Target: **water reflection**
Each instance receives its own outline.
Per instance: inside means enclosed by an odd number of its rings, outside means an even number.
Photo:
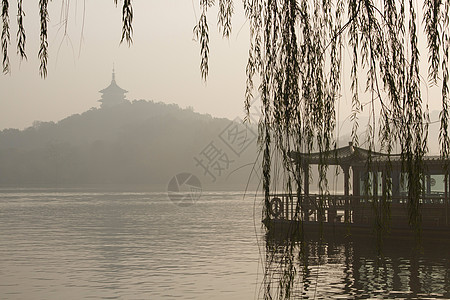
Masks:
[[[402,242],[391,241],[385,244],[382,250],[382,255],[377,255],[376,248],[371,239],[345,240],[310,240],[302,242],[298,240],[281,240],[266,235],[265,240],[265,256],[264,277],[260,293],[260,298],[265,299],[364,299],[370,298],[399,299],[446,299],[450,298],[450,256],[449,245],[438,241],[427,242],[419,251],[413,242]]]

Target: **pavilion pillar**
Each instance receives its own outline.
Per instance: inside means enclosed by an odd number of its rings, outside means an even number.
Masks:
[[[395,167],[392,171],[392,187],[391,191],[392,195],[392,203],[395,204],[399,203],[400,191],[400,173],[398,169],[396,168]]]
[[[309,164],[304,164],[303,168],[304,176],[304,184],[303,188],[304,192],[305,195],[309,195]]]
[[[350,210],[349,183],[350,176],[349,171],[350,167],[347,165],[342,167],[344,175],[344,186],[345,204],[345,208],[344,219],[345,223],[350,223]]]
[[[304,195],[302,201],[302,205],[303,221],[308,221],[309,219],[309,209],[310,205],[309,192],[309,165],[310,164],[306,163],[303,166],[303,176],[304,174],[303,183],[303,189]]]

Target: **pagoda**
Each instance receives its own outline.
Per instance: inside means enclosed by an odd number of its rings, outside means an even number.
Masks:
[[[123,89],[118,86],[115,80],[115,71],[113,67],[112,78],[110,85],[104,89],[99,91],[102,95],[100,100],[101,104],[101,108],[104,108],[113,106],[127,102],[125,98],[125,93],[129,92]]]

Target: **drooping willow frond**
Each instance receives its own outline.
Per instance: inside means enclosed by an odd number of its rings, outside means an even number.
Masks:
[[[44,78],[47,76],[48,61],[49,55],[48,30],[49,16],[48,10],[49,0],[39,0],[39,24],[40,28],[39,39],[40,44],[38,53],[38,57],[40,62],[39,71],[40,76]],[[1,0],[1,17],[2,27],[0,41],[1,45],[2,67],[2,72],[7,75],[11,70],[9,56],[9,51],[8,47],[11,41],[10,34],[10,20],[9,16],[10,0]],[[26,42],[27,38],[24,25],[25,13],[23,9],[23,0],[17,0],[17,30],[16,39],[17,55],[22,59],[27,59],[26,48]],[[133,8],[131,0],[124,0],[122,7],[122,31],[120,43],[126,41],[129,46],[132,42],[133,28],[132,24],[133,18]],[[64,25],[65,34],[67,34],[68,12],[70,1],[62,0],[62,9],[65,10],[62,17],[62,21]],[[119,0],[113,0],[116,7]],[[231,22],[226,26],[231,26]],[[232,2],[230,2],[232,9]]]
[[[219,30],[222,34],[223,37],[229,38],[232,28],[232,16],[234,12],[233,0],[219,0],[218,25]]]
[[[200,44],[201,52],[200,50],[201,56],[201,61],[200,66],[201,76],[203,80],[207,79],[209,67],[209,29],[207,20],[207,16],[208,8],[213,5],[213,1],[209,0],[201,0],[200,3],[202,9],[202,13],[198,21],[193,30],[194,36]]]
[[[131,0],[125,0],[123,1],[122,14],[122,24],[123,22],[122,31],[121,43],[125,40],[129,46],[132,42],[132,36],[133,30],[132,25],[133,15],[133,11],[132,7]],[[116,5],[117,4],[117,0],[115,0]]]
[[[44,79],[47,75],[48,52],[48,23],[49,19],[48,12],[48,0],[40,0],[39,4],[40,10],[40,46],[38,55],[40,62],[40,74]]]
[[[407,2],[387,0],[380,4],[373,1],[347,0],[345,8],[344,1],[245,1],[244,5],[250,25],[250,47],[247,68],[247,85],[245,107],[248,112],[253,94],[253,78],[257,76],[263,106],[261,122],[260,141],[265,152],[278,151],[281,155],[285,170],[290,169],[284,156],[292,150],[302,150],[306,152],[316,149],[322,152],[334,148],[333,138],[335,126],[335,106],[340,96],[342,68],[341,54],[347,42],[351,52],[351,70],[352,112],[351,119],[353,123],[352,137],[354,144],[358,144],[358,117],[362,110],[361,97],[369,97],[371,122],[366,128],[368,147],[375,151],[376,139],[380,140],[382,149],[389,154],[398,143],[405,162],[404,168],[417,174],[423,169],[422,158],[427,151],[427,129],[428,111],[422,100],[419,64],[418,31],[417,7],[414,1]],[[447,153],[449,148],[448,137],[448,60],[446,52],[440,57],[440,49],[444,49],[449,37],[444,33],[448,28],[448,13],[444,12],[440,1],[429,1],[424,5],[427,39],[429,47],[430,79],[438,80],[440,61],[446,60],[442,65],[443,91],[443,105],[441,135],[442,154]],[[420,228],[420,217],[418,213],[418,197],[421,190],[420,178],[411,176],[409,186],[411,191],[410,222],[414,228]],[[263,172],[269,175],[272,162],[263,162]],[[360,82],[365,79],[365,96],[360,93]],[[380,124],[377,139],[375,121]],[[323,166],[319,173],[324,174],[327,168]],[[271,154],[266,152],[264,157],[270,160]],[[380,120],[375,120],[376,115],[380,116]],[[441,42],[439,35],[444,34]],[[342,20],[345,14],[348,20]],[[266,178],[265,183],[271,184]]]
[[[2,19],[2,26],[1,41],[2,57],[2,61],[3,73],[8,73],[10,69],[10,66],[8,54],[8,46],[10,42],[9,21],[9,5],[8,0],[2,0],[2,13],[1,11]]]
[[[443,21],[443,33],[442,44],[443,48],[442,65],[442,109],[440,116],[441,118],[441,123],[439,135],[439,139],[441,147],[441,151],[440,152],[442,157],[448,158],[450,154],[450,139],[448,131],[449,129],[449,119],[450,115],[449,110],[449,104],[450,100],[449,91],[449,66],[450,36],[450,26],[449,22],[450,4],[450,0],[446,0],[445,3],[444,9],[442,13]]]
[[[23,19],[25,15],[24,11],[23,10],[22,0],[18,0],[17,21],[18,26],[17,37],[17,54],[22,58],[20,59],[25,59],[27,58],[25,50],[26,40],[26,36],[24,27],[23,23]]]
[[[429,64],[429,77],[430,81],[436,84],[438,79],[440,57],[439,52],[441,44],[440,40],[441,36],[439,30],[440,20],[441,14],[440,16],[442,1],[440,0],[428,0],[424,2],[423,11],[424,9],[424,17],[425,31],[427,35],[428,43],[429,54],[428,58]]]

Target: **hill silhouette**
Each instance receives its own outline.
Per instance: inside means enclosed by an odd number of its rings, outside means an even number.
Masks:
[[[29,184],[57,186],[85,184],[136,184],[164,188],[172,177],[181,172],[190,172],[197,176],[206,188],[217,189],[240,189],[245,188],[252,164],[256,158],[256,128],[246,128],[243,124],[222,118],[214,118],[209,115],[199,114],[190,109],[182,109],[176,105],[142,100],[137,100],[110,107],[98,109],[94,108],[81,114],[76,114],[57,122],[34,122],[32,126],[23,130],[13,129],[6,129],[0,132],[0,184],[20,186]]]

